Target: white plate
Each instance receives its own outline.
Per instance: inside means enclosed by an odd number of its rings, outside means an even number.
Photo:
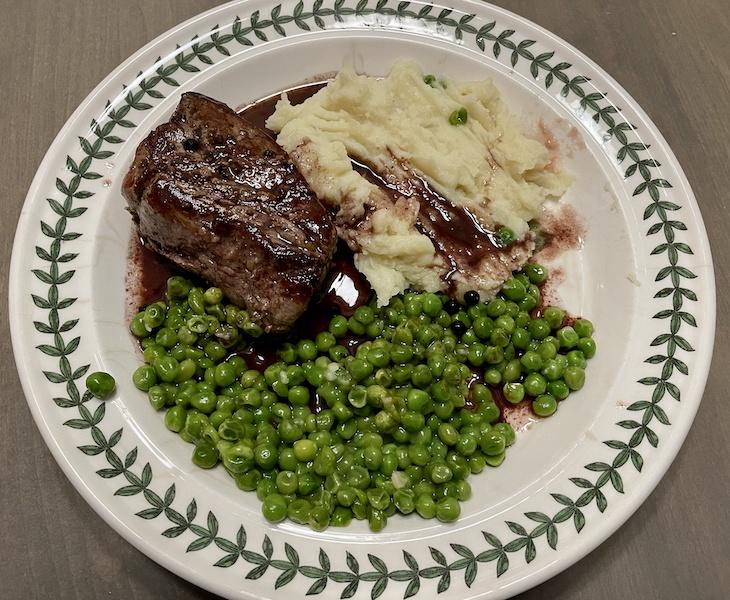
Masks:
[[[577,561],[623,523],[653,489],[680,448],[700,402],[711,357],[715,314],[715,294],[709,245],[695,199],[674,156],[648,117],[616,82],[567,43],[517,16],[479,2],[454,0],[452,10],[421,3],[386,0],[320,0],[277,5],[253,0],[224,5],[176,27],[135,54],[98,86],[71,117],[50,148],[29,191],[17,231],[11,268],[10,319],[16,360],[29,405],[47,444],[73,484],[104,519],[140,550],[183,577],[224,596],[265,598],[312,594],[321,598],[436,595],[446,598],[505,597],[535,585]],[[493,78],[513,111],[534,127],[541,118],[560,139],[564,164],[577,179],[564,200],[575,206],[588,227],[582,250],[563,255],[561,265],[571,283],[559,289],[564,305],[596,322],[599,354],[589,367],[587,387],[569,399],[557,415],[522,432],[503,466],[472,478],[475,494],[464,506],[459,521],[450,525],[393,517],[384,532],[373,534],[362,524],[316,533],[288,522],[273,526],[263,521],[255,495],[239,492],[225,472],[199,470],[190,463],[190,447],[168,431],[129,379],[138,359],[126,327],[124,277],[131,222],[120,196],[120,183],[139,141],[170,114],[183,91],[197,89],[235,107],[347,64],[369,74],[382,75],[399,56],[416,59],[426,70],[459,79]],[[118,381],[118,395],[106,404],[88,397],[82,383],[87,369],[110,371]]]

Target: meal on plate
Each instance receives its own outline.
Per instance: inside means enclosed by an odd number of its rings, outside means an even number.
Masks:
[[[165,410],[165,426],[194,445],[192,461],[203,469],[222,464],[241,490],[255,491],[268,521],[291,520],[318,530],[362,519],[376,532],[396,513],[453,522],[471,493],[469,476],[501,464],[516,435],[508,416],[518,410],[546,418],[584,384],[586,362],[596,354],[592,323],[546,303],[540,292],[549,272],[531,259],[541,242],[540,219],[545,203],[558,201],[571,183],[544,143],[527,136],[490,81],[460,82],[424,74],[414,62],[400,62],[382,79],[343,70],[328,82],[307,85],[251,105],[240,112],[198,93],[185,93],[171,118],[140,143],[122,189],[146,253],[157,256],[155,270],[165,283],[130,322],[131,333],[141,341],[144,363],[132,377],[156,410]],[[89,390],[114,387],[98,373]]]

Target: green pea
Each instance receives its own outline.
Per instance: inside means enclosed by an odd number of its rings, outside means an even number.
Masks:
[[[156,385],[158,380],[155,369],[152,366],[144,365],[137,368],[133,374],[133,382],[136,387],[142,391],[147,392],[152,386]]]
[[[484,381],[490,385],[496,386],[502,382],[502,373],[497,369],[491,368],[484,371]]]
[[[214,375],[216,385],[223,387],[231,385],[237,378],[236,368],[227,362],[218,364],[215,368]]]
[[[559,379],[560,380],[550,381],[547,385],[547,393],[553,396],[558,400],[563,400],[569,396],[570,389],[564,381]]]
[[[413,388],[408,391],[407,400],[408,407],[411,412],[420,413],[424,411],[430,400],[428,393],[420,389]]]
[[[393,363],[399,365],[403,365],[411,361],[413,357],[413,348],[411,345],[397,344],[391,351],[391,359]],[[384,364],[382,365],[375,365],[378,366],[385,366]]]
[[[523,383],[514,382],[509,383],[505,383],[503,387],[503,392],[505,399],[509,402],[513,404],[517,404],[523,400],[525,395],[525,389]]]
[[[472,435],[460,434],[456,444],[456,448],[459,453],[465,456],[469,456],[473,454],[477,449],[478,445],[478,441],[476,436]]]
[[[171,276],[166,283],[166,294],[169,299],[182,299],[187,297],[192,287],[190,282],[184,278],[179,276]]]
[[[297,359],[297,354],[296,349],[294,345],[290,343],[284,343],[279,349],[278,353],[281,360],[288,364],[294,363]]]
[[[364,335],[366,330],[365,326],[353,316],[347,319],[348,331],[355,335],[360,336]]]
[[[145,362],[149,364],[153,363],[155,359],[162,357],[167,355],[165,348],[158,344],[154,343],[145,348],[143,352],[143,357]]]
[[[350,470],[347,476],[347,480],[348,484],[357,489],[366,490],[371,482],[370,474],[366,468],[357,465],[353,465]]]
[[[518,303],[519,310],[524,312],[529,313],[537,307],[539,302],[536,298],[528,294],[525,298]]]
[[[254,458],[256,462],[264,471],[268,471],[274,468],[278,461],[278,454],[277,450],[272,444],[258,444],[254,449]]]
[[[325,352],[331,348],[332,346],[336,345],[336,341],[335,337],[331,331],[323,331],[318,334],[315,340],[316,348],[321,352]]]
[[[263,502],[264,499],[272,494],[276,494],[276,487],[275,482],[271,479],[262,478],[257,485],[256,490],[256,494],[258,499]]]
[[[185,408],[181,406],[174,406],[167,410],[164,420],[166,427],[173,432],[178,433],[182,430],[185,425],[187,414],[187,412]]]
[[[579,339],[577,345],[577,349],[584,354],[585,358],[589,359],[594,357],[596,353],[596,342],[592,338],[588,337],[583,337]]]
[[[380,531],[384,528],[387,523],[387,516],[381,511],[374,508],[371,508],[369,512],[368,521],[369,526],[372,531],[376,532]]]
[[[433,483],[438,484],[444,483],[451,480],[453,476],[453,472],[447,465],[443,464],[435,464],[431,470],[431,474],[430,476]]]
[[[549,335],[551,330],[550,326],[546,320],[542,318],[534,319],[528,324],[528,330],[531,335],[533,339],[540,340],[544,339]]]
[[[350,355],[348,350],[343,346],[339,345],[335,345],[329,349],[328,354],[332,361],[339,363],[343,362],[346,358]]]
[[[115,390],[116,384],[115,379],[108,373],[99,371],[91,374],[86,378],[86,386],[89,392],[95,397],[99,399],[105,399],[111,396]]]
[[[585,382],[585,371],[581,367],[575,366],[570,366],[565,369],[564,378],[566,384],[570,390],[575,391],[580,390],[583,386]]]
[[[226,418],[219,424],[218,431],[221,438],[230,441],[236,441],[244,437],[245,433],[245,425],[239,421],[232,418]]]
[[[492,430],[484,433],[480,439],[480,447],[482,452],[487,456],[496,456],[504,452],[506,445],[505,437],[497,431]]]
[[[577,319],[573,325],[573,327],[578,336],[582,338],[585,337],[591,337],[594,331],[594,327],[591,321],[586,319],[580,318],[582,319]]]
[[[276,523],[283,521],[286,517],[288,508],[286,499],[283,495],[276,493],[271,493],[264,498],[262,504],[262,515],[270,522]]]
[[[562,362],[554,359],[550,359],[545,361],[543,367],[541,371],[542,375],[549,381],[554,381],[560,379],[563,375],[565,366],[564,368]]]
[[[158,385],[151,387],[148,391],[148,398],[152,407],[156,410],[160,410],[166,405],[168,400],[167,395],[162,387]]]
[[[335,418],[331,410],[327,409],[322,410],[315,416],[317,429],[319,431],[330,431],[334,425]]]
[[[533,371],[532,373],[528,374],[523,383],[526,394],[530,396],[535,397],[545,392],[547,385],[547,381],[544,376]]]
[[[373,322],[374,316],[373,309],[366,305],[365,306],[361,306],[356,309],[353,316],[354,316],[355,320],[364,325],[367,325]]]
[[[562,328],[557,331],[556,336],[560,344],[561,348],[567,349],[571,349],[575,347],[579,341],[579,337],[578,335],[572,326],[567,326]]]
[[[135,316],[130,323],[130,330],[132,334],[136,337],[141,338],[145,338],[149,335],[150,331],[146,328],[144,320],[144,313],[142,312],[135,315]]]
[[[212,341],[206,344],[204,349],[205,353],[213,362],[217,363],[223,360],[227,356],[228,352],[223,345],[218,342]]]
[[[373,488],[367,490],[366,494],[370,506],[377,510],[385,510],[391,502],[391,498],[389,493],[382,489],[371,489]]]
[[[420,364],[415,366],[411,375],[411,383],[418,388],[424,389],[430,385],[433,380],[433,376],[432,369],[428,365]]]
[[[508,383],[512,383],[518,381],[521,376],[522,368],[521,361],[517,359],[511,359],[505,366],[503,371],[501,375],[502,380]]]
[[[221,450],[221,459],[227,471],[235,476],[254,470],[254,450],[245,442],[240,442],[235,444],[229,442],[230,446]],[[255,488],[258,483],[255,477],[247,481],[247,485],[251,489]],[[239,485],[246,482],[237,482]],[[262,473],[258,472],[260,479]],[[219,441],[218,448],[222,445]]]
[[[492,332],[489,340],[491,346],[495,346],[499,348],[505,348],[509,345],[511,340],[511,336],[503,329],[499,328],[495,328]]]
[[[308,500],[300,498],[297,498],[289,503],[287,509],[287,515],[289,519],[298,524],[307,524],[312,506]]]
[[[299,463],[298,462],[294,454],[293,449],[285,447],[279,450],[278,455],[277,463],[280,469],[285,470],[291,471],[295,471]]]
[[[295,494],[298,488],[298,481],[296,473],[289,471],[280,471],[276,477],[276,485],[279,492],[284,495]]]
[[[497,467],[501,465],[504,461],[506,455],[504,451],[500,454],[496,455],[487,455],[483,458],[486,464],[492,467]]]
[[[499,298],[494,298],[487,304],[486,309],[486,314],[490,317],[495,318],[500,316],[506,312],[506,305],[505,301]]]
[[[395,385],[402,385],[410,382],[413,370],[413,366],[409,364],[403,364],[401,365],[394,365],[391,370],[391,374],[393,381]]]
[[[526,350],[531,340],[531,335],[526,329],[522,328],[516,328],[512,334],[511,340],[514,347],[519,349]]]
[[[166,314],[166,307],[164,303],[158,302],[150,305],[145,309],[143,318],[145,327],[149,333],[150,332],[163,324]]]
[[[387,351],[381,348],[373,348],[369,350],[366,356],[367,361],[375,367],[384,367],[388,365],[390,361],[390,357]]]
[[[539,371],[542,367],[543,363],[542,359],[538,353],[534,351],[529,350],[523,354],[519,361],[523,369],[528,373]]]
[[[246,407],[256,409],[262,407],[262,394],[255,387],[242,390],[236,404],[241,408]]]
[[[288,392],[288,399],[290,403],[294,406],[304,406],[308,405],[310,397],[310,392],[308,388],[303,386],[295,386],[290,388]]]
[[[196,409],[205,414],[210,414],[215,410],[217,402],[217,395],[213,392],[201,392],[193,395],[190,400],[191,406]]]
[[[431,495],[422,494],[417,496],[415,503],[415,510],[423,519],[430,519],[435,517],[437,509],[436,504]]]
[[[462,106],[461,108],[452,112],[449,116],[449,124],[454,126],[463,125],[469,120],[469,114],[467,110]]]
[[[336,527],[344,527],[349,525],[352,519],[353,515],[352,511],[347,508],[341,506],[337,506],[334,510],[330,518],[330,525]]]
[[[459,435],[455,427],[448,423],[442,423],[438,429],[438,434],[439,438],[442,442],[448,446],[452,446],[456,444],[459,439]]]
[[[556,356],[559,345],[558,341],[557,346],[546,338],[538,345],[537,352],[544,361],[548,361]],[[554,338],[556,342],[557,342],[557,338]]]
[[[557,411],[557,401],[552,395],[546,394],[542,394],[533,400],[532,407],[535,414],[541,417],[548,417]]]
[[[436,505],[436,517],[439,521],[446,522],[452,522],[458,519],[460,512],[460,506],[457,498],[447,497],[439,500]]]
[[[560,329],[564,320],[565,316],[565,311],[559,308],[555,307],[549,307],[544,310],[543,316],[545,320],[551,328],[551,329],[556,330]]]
[[[484,456],[480,454],[476,454],[468,458],[469,465],[470,471],[474,474],[478,474],[483,470],[486,465],[486,461]]]
[[[188,358],[186,358],[179,362],[178,369],[178,373],[175,382],[180,384],[193,379],[197,370],[197,366],[195,362]]]
[[[416,509],[416,498],[413,490],[407,489],[397,489],[393,495],[393,502],[399,512],[403,514],[410,514]]]
[[[219,457],[218,452],[214,445],[207,443],[201,443],[195,447],[192,457],[193,463],[197,466],[205,469],[209,469],[213,467],[217,464]]]
[[[163,327],[159,329],[155,337],[156,343],[167,349],[173,348],[178,342],[178,336],[176,332],[172,329],[168,327]]]
[[[413,444],[408,447],[408,458],[411,464],[422,466],[426,465],[430,459],[430,455],[428,450],[425,445],[419,444]]]
[[[517,279],[513,278],[506,281],[503,285],[501,291],[505,298],[513,301],[517,301],[521,300],[525,297],[527,292],[526,287],[522,282]]]
[[[502,435],[505,439],[506,446],[511,446],[516,440],[516,435],[513,428],[510,424],[505,422],[500,422],[502,423],[497,423],[493,426],[493,430],[498,433]]]
[[[260,471],[256,469],[251,469],[250,471],[238,474],[235,477],[236,484],[238,488],[244,491],[256,491],[257,488],[262,479],[262,475]]]
[[[200,315],[192,315],[187,319],[186,324],[187,329],[191,332],[191,337],[207,333],[208,331],[208,322],[206,318]]]
[[[485,340],[489,339],[494,329],[494,323],[490,317],[486,316],[480,316],[474,320],[472,327],[474,332],[480,339]]]
[[[297,352],[302,361],[314,360],[317,356],[318,350],[316,343],[310,340],[300,340],[297,344]]]
[[[423,414],[410,410],[403,412],[401,419],[401,423],[406,430],[413,432],[420,430],[425,425],[425,418]]]
[[[360,358],[355,358],[347,365],[347,369],[352,377],[356,381],[361,381],[373,373],[373,365],[367,361]]]
[[[549,272],[547,268],[539,264],[535,263],[530,263],[524,267],[523,271],[528,277],[531,283],[538,285],[542,284],[547,280]]]
[[[307,462],[313,460],[317,453],[317,447],[315,443],[310,440],[304,439],[294,441],[293,448],[295,457],[302,462]]]
[[[436,317],[441,311],[443,307],[442,300],[436,294],[428,293],[423,296],[422,301],[422,306],[423,312],[427,315],[431,317]]]
[[[404,306],[406,315],[410,317],[417,316],[422,310],[422,301],[420,296],[415,296],[407,297],[405,301],[405,306]]]

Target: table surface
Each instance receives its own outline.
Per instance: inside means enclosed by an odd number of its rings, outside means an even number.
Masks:
[[[519,598],[562,598],[720,599],[730,596],[730,487],[725,470],[730,461],[730,437],[717,416],[726,414],[730,381],[729,314],[730,310],[728,201],[727,177],[730,160],[730,122],[727,118],[730,76],[730,3],[726,0],[513,0],[496,2],[556,33],[580,49],[614,76],[651,116],[676,153],[695,191],[709,234],[715,261],[719,315],[713,366],[699,413],[682,451],[654,493],[616,534],[572,568]],[[118,536],[87,505],[60,471],[33,423],[13,363],[7,316],[7,276],[0,278],[0,389],[3,411],[0,445],[0,578],[3,598],[112,599],[138,600],[165,597],[185,599],[214,597],[158,566]],[[49,144],[72,111],[101,79],[142,45],[174,25],[218,3],[210,0],[127,0],[119,3],[100,0],[0,0],[0,63],[6,74],[0,87],[0,138],[5,148],[0,166],[4,207],[0,225],[0,265],[7,274],[16,222],[29,184]]]

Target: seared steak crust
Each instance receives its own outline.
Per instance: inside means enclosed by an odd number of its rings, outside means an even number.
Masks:
[[[302,314],[327,271],[336,243],[336,233],[329,214],[309,188],[286,154],[265,131],[252,125],[226,105],[196,93],[185,93],[169,122],[158,127],[138,146],[133,163],[124,180],[122,190],[145,243],[184,269],[200,276],[217,286],[236,304],[246,307],[253,319],[268,332],[285,331]]]

